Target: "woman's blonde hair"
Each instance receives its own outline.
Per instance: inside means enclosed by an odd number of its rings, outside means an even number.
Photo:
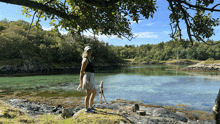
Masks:
[[[88,56],[88,52],[86,51],[84,51],[82,55],[82,58],[84,58]],[[90,59],[91,57],[92,56],[87,57]]]
[[[84,58],[88,56],[88,52],[86,51],[84,51],[82,55],[82,58]]]

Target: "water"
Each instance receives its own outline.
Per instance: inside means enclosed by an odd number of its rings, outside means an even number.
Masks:
[[[95,78],[96,88],[99,93],[99,88],[100,81],[104,81],[104,93],[107,101],[112,101],[118,98],[123,99],[130,101],[139,101],[143,100],[143,103],[162,105],[174,106],[178,104],[184,104],[190,106],[189,110],[190,109],[195,109],[210,112],[213,105],[216,97],[218,93],[220,86],[220,72],[214,72],[210,73],[204,72],[195,73],[191,72],[187,72],[175,71],[184,66],[151,65],[145,65],[141,66],[130,66],[121,68],[113,69],[114,68],[106,69],[96,69]],[[25,92],[30,90],[34,90],[33,92],[47,91],[51,91],[56,92],[62,90],[62,92],[67,91],[67,93],[72,92],[72,90],[77,88],[79,83],[79,74],[67,74],[63,75],[53,75],[35,76],[13,77],[1,77],[0,84],[0,90],[6,90],[8,94],[14,92],[14,90],[19,91]],[[99,94],[98,92],[95,100],[99,101]]]
[[[100,81],[103,80],[104,82],[104,93],[107,101],[118,99],[116,98],[125,99],[131,101],[139,101],[143,100],[143,103],[153,104],[160,105],[166,105],[173,106],[179,104],[184,104],[190,106],[189,110],[190,109],[195,109],[204,111],[211,112],[211,109],[214,104],[215,99],[218,93],[220,86],[220,75],[214,76],[213,74],[212,76],[201,74],[196,73],[197,76],[190,74],[186,72],[182,72],[173,70],[174,69],[179,68],[179,66],[153,66],[147,65],[149,66],[138,66],[126,67],[121,69],[115,70],[109,70],[112,72],[100,73],[96,73],[96,77],[97,77],[95,81],[97,90],[100,91],[98,86]],[[98,94],[95,98],[99,98]]]

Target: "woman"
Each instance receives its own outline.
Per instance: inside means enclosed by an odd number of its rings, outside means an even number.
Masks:
[[[79,89],[81,89],[81,88],[86,90],[85,105],[85,110],[86,108],[85,112],[95,112],[93,111],[97,110],[92,107],[93,106],[93,102],[96,94],[96,91],[94,81],[94,71],[91,60],[90,60],[92,52],[92,48],[90,46],[86,46],[84,49],[84,51],[82,57],[83,61],[82,59],[82,64],[80,74],[80,82]]]

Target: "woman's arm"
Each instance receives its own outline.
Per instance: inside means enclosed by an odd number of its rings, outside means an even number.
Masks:
[[[83,57],[82,64],[80,72],[80,84],[81,88],[82,86],[83,80],[82,82],[84,73],[86,66],[87,68],[88,62],[88,61],[85,57],[84,59]]]

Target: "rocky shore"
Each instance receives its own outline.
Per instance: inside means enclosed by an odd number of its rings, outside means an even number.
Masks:
[[[37,62],[30,62],[26,63],[22,63],[14,65],[4,65],[0,66],[0,75],[34,75],[54,74],[75,73],[79,73],[81,65],[74,66],[70,67],[55,67],[48,64]],[[94,66],[96,69],[101,71],[106,70],[110,68],[118,68],[122,66],[120,64],[108,65],[102,65],[98,64],[100,65],[94,65]]]
[[[211,71],[220,71],[220,64],[210,64],[198,63],[194,65],[190,65],[186,67],[182,68],[182,70],[196,70]]]
[[[66,73],[70,73],[79,72],[80,68],[78,67],[62,67],[58,68],[52,67],[48,65],[37,62],[31,62],[33,63],[26,64],[24,63],[16,65],[4,65],[0,66],[0,74],[12,75],[15,74],[30,74],[28,75],[35,74],[53,74]]]
[[[205,121],[197,120],[191,120],[184,115],[186,114],[179,112],[171,112],[166,109],[162,107],[158,108],[159,107],[150,107],[140,106],[136,103],[137,104],[121,103],[113,103],[103,104],[97,103],[93,106],[98,109],[108,109],[113,110],[115,111],[108,114],[115,114],[119,113],[130,122],[134,124],[186,124],[214,124],[214,122]],[[59,105],[57,106],[49,106],[45,104],[33,103],[26,101],[28,100],[20,99],[12,99],[8,100],[4,100],[4,102],[26,113],[30,116],[37,119],[37,115],[48,114],[52,114],[63,117],[64,118],[68,118],[73,117],[73,119],[77,117],[79,113],[84,113],[84,107],[83,105],[75,107],[76,108],[65,108]],[[120,124],[125,124],[122,122],[120,122]],[[97,112],[93,113],[91,114],[97,114],[95,113]]]

